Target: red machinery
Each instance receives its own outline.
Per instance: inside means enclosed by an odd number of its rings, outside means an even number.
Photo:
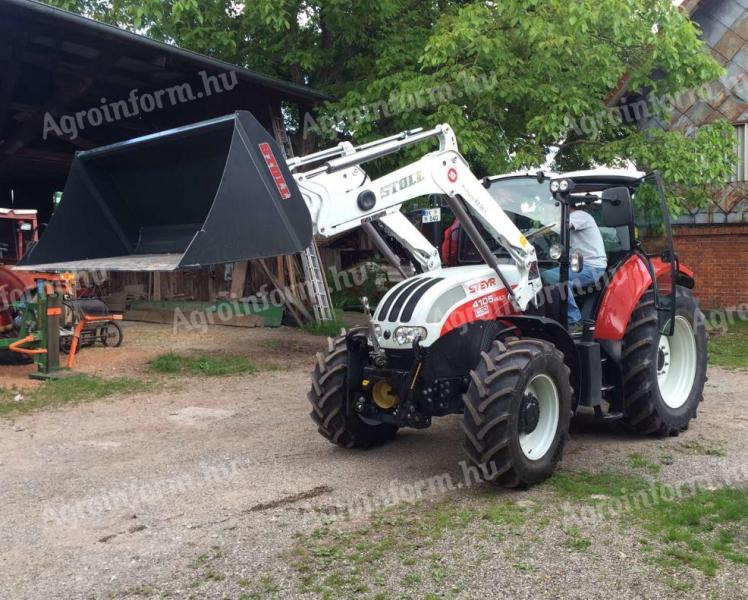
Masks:
[[[38,241],[37,210],[21,210],[0,208],[0,264],[16,264],[34,242]]]

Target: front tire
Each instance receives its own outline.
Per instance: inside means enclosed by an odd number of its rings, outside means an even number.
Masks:
[[[317,362],[312,375],[312,385],[308,398],[312,405],[311,417],[317,425],[320,434],[334,444],[347,448],[365,448],[380,445],[392,439],[397,431],[397,427],[391,424],[366,424],[356,413],[348,413],[346,409],[349,363],[350,359],[345,336],[340,336],[336,339],[328,338],[328,353],[317,353]]]
[[[707,343],[704,318],[690,290],[679,285],[676,289],[676,315],[674,333],[670,338],[660,335],[658,328],[658,320],[653,291],[648,292],[642,297],[631,318],[623,343],[623,355],[625,406],[625,422],[639,433],[676,436],[688,427],[690,421],[696,417],[698,406],[702,400],[707,368]]]
[[[466,437],[464,447],[469,461],[480,469],[482,478],[506,487],[528,486],[543,481],[551,475],[562,455],[569,428],[572,400],[569,369],[565,364],[563,354],[552,344],[544,340],[510,338],[504,343],[496,340],[488,352],[482,353],[480,363],[470,374],[472,380],[464,399],[463,427]]]

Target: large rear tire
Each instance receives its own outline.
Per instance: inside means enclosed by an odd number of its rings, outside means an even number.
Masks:
[[[463,427],[466,437],[464,447],[470,463],[479,469],[482,478],[505,487],[528,486],[543,481],[551,475],[562,456],[564,444],[568,436],[572,399],[569,368],[565,364],[563,354],[552,344],[544,340],[509,338],[505,342],[495,341],[488,352],[482,353],[480,363],[470,374],[472,380],[464,399]]]
[[[690,421],[696,417],[699,404],[702,400],[708,359],[705,320],[690,290],[680,286],[676,288],[676,317],[673,337],[668,338],[659,334],[657,313],[653,292],[647,292],[639,302],[632,316],[624,338],[622,355],[624,372],[625,422],[639,433],[676,436],[688,427]]]
[[[380,445],[392,439],[397,431],[397,427],[390,424],[371,424],[364,422],[356,413],[347,413],[346,407],[348,364],[349,358],[345,336],[340,336],[335,339],[328,339],[328,353],[317,353],[317,362],[312,375],[312,385],[308,398],[312,405],[311,417],[318,427],[318,432],[332,443],[347,448],[365,448]]]

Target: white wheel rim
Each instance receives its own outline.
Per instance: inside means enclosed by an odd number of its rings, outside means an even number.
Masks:
[[[524,394],[531,394],[538,400],[539,408],[539,416],[537,426],[529,433],[520,433],[519,438],[520,447],[526,458],[533,461],[542,459],[548,452],[554,441],[558,427],[560,402],[558,389],[552,378],[544,374],[537,374],[529,383]]]
[[[668,407],[675,409],[682,407],[688,400],[696,378],[697,356],[696,342],[692,327],[688,320],[681,316],[676,316],[673,335],[669,337],[662,335],[658,343],[657,364],[657,380],[661,398]]]

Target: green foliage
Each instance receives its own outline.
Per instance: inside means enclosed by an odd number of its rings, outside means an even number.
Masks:
[[[161,355],[150,361],[149,365],[152,371],[163,374],[175,375],[220,376],[257,373],[258,368],[245,357],[220,354],[205,354],[193,356],[188,356],[171,353]]]
[[[369,262],[358,266],[355,274],[344,281],[340,281],[342,274],[334,272],[333,269],[328,269],[326,276],[331,293],[332,302],[335,307],[344,311],[362,311],[361,297],[367,297],[371,306],[375,307],[394,283],[390,281],[387,271],[379,264]],[[354,271],[349,269],[348,273]]]
[[[44,408],[75,404],[80,402],[98,399],[119,394],[130,394],[142,392],[150,389],[148,383],[138,379],[130,378],[121,378],[105,379],[93,376],[79,374],[45,382],[38,388],[21,392],[11,391],[0,389],[0,416],[8,416],[35,411]],[[19,401],[14,400],[19,395]]]
[[[623,80],[631,97],[646,88],[653,100],[647,105],[652,117],[661,116],[679,92],[696,89],[724,74],[699,40],[697,27],[668,0],[507,0],[488,2],[459,0],[342,2],[338,0],[256,0],[250,4],[227,0],[111,0],[47,0],[53,3],[190,49],[326,91],[338,98],[310,116],[288,113],[299,151],[305,152],[340,135],[354,135],[358,142],[404,129],[447,122],[455,128],[462,150],[479,176],[541,165],[552,148],[560,146],[557,162],[560,169],[633,161],[641,170],[659,169],[670,186],[673,209],[704,203],[710,186],[727,180],[733,168],[733,133],[730,125],[719,120],[690,135],[653,129],[640,131],[604,106]],[[423,146],[382,162],[388,167],[424,151]]]

